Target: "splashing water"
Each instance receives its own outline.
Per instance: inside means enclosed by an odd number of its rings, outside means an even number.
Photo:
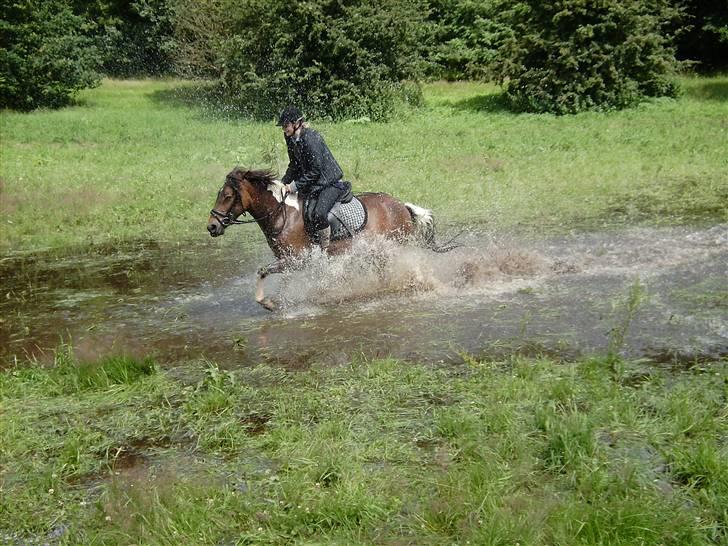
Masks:
[[[487,292],[503,290],[505,284],[509,284],[547,272],[549,267],[548,260],[533,250],[526,251],[504,247],[494,242],[480,248],[472,247],[457,249],[445,254],[437,254],[422,248],[401,246],[382,238],[371,238],[355,241],[350,252],[344,255],[328,257],[315,249],[303,258],[294,269],[284,274],[279,290],[279,296],[285,310],[294,312],[299,306],[329,306],[385,300],[389,297],[428,298],[446,297],[474,291]]]
[[[268,278],[267,291],[282,303],[282,311],[271,314],[254,304],[255,269],[269,258],[268,251],[260,246],[246,252],[213,244],[176,251],[153,246],[82,259],[5,258],[0,261],[5,297],[0,304],[0,356],[5,362],[49,352],[63,335],[88,359],[114,352],[153,354],[163,362],[203,356],[229,366],[270,362],[299,367],[313,361],[345,361],[352,353],[429,360],[451,359],[463,352],[493,355],[519,350],[570,358],[589,352],[603,352],[615,345],[615,327],[619,327],[620,350],[629,357],[717,357],[728,353],[726,277],[728,272],[728,224],[702,230],[694,228],[637,228],[606,233],[578,233],[551,239],[527,239],[471,233],[462,241],[464,247],[442,254],[393,244],[380,239],[358,240],[349,254],[327,258],[316,249],[292,271]],[[623,305],[636,280],[646,295],[625,325]]]

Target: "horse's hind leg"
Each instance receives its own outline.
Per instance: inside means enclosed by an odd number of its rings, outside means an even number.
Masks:
[[[275,301],[269,297],[265,296],[264,285],[265,278],[270,274],[281,273],[284,267],[280,260],[259,269],[256,284],[256,301],[265,308],[270,311],[273,311],[278,307]]]

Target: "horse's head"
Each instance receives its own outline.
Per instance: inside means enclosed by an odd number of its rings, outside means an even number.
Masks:
[[[236,168],[226,176],[226,181],[218,193],[216,201],[208,220],[207,229],[211,236],[216,237],[224,234],[225,229],[231,224],[248,223],[237,220],[239,216],[244,215],[250,211],[255,218],[259,217],[251,208],[255,206],[260,207],[261,202],[260,193],[273,178],[268,171],[246,171]]]
[[[225,183],[218,192],[215,204],[210,214],[208,221],[207,229],[211,236],[216,237],[224,234],[226,227],[234,223],[240,215],[244,213],[246,209],[243,200],[240,187],[242,180],[237,169],[227,175]]]

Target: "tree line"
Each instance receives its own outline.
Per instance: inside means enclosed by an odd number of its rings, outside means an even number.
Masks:
[[[507,106],[518,111],[572,113],[584,110],[623,108],[651,96],[673,96],[679,92],[674,77],[679,70],[714,71],[728,66],[728,0],[422,0],[9,0],[0,7],[0,107],[22,110],[67,105],[77,90],[97,85],[101,78],[176,75],[213,81],[217,95],[251,117],[269,119],[284,103],[302,104],[311,117],[388,119],[401,103],[416,104],[421,100],[419,83],[431,79],[495,81],[503,85]]]

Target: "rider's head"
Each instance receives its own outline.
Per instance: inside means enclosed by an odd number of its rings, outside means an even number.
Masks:
[[[285,135],[289,137],[293,135],[303,124],[304,120],[304,116],[298,108],[294,106],[287,106],[281,113],[277,125],[282,127]]]

